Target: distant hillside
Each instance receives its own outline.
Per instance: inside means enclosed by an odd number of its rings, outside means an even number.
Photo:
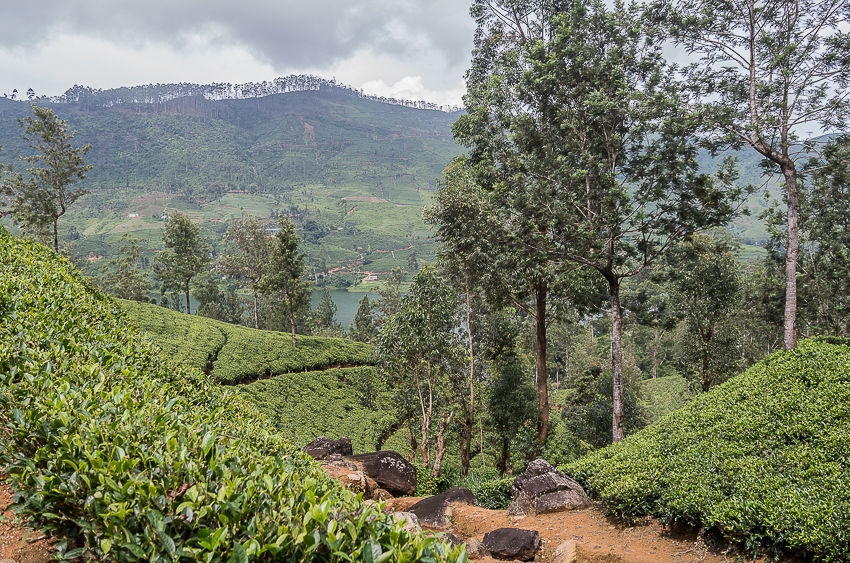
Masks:
[[[117,252],[121,235],[128,233],[146,241],[151,255],[159,249],[163,217],[180,210],[203,224],[206,236],[216,240],[226,227],[221,221],[246,214],[267,218],[280,214],[289,215],[296,221],[311,257],[311,269],[381,272],[408,265],[408,251],[397,256],[391,251],[416,248],[418,261],[433,261],[436,248],[421,218],[421,208],[429,203],[439,175],[452,157],[462,152],[449,133],[456,114],[370,100],[341,89],[295,91],[245,99],[208,99],[199,93],[181,98],[164,97],[156,103],[94,104],[84,96],[62,103],[45,103],[77,131],[76,144],[93,144],[86,160],[95,166],[81,185],[92,192],[77,202],[60,224],[60,237],[76,241],[78,253],[86,258],[111,257]],[[17,155],[29,153],[17,121],[31,113],[29,102],[0,99],[0,162],[15,162]],[[388,256],[370,254],[375,251],[389,251]]]

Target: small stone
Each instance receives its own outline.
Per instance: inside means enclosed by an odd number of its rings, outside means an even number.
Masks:
[[[489,553],[480,540],[474,538],[470,538],[466,543],[466,548],[467,558],[470,560],[476,560],[489,555]]]
[[[422,530],[417,516],[410,512],[396,512],[391,515],[394,521],[404,521],[403,530],[411,532],[421,532]]]
[[[355,474],[348,474],[347,476],[350,480],[355,481],[359,481],[363,478],[359,475]]]
[[[576,542],[573,540],[568,540],[557,547],[554,553],[553,559],[553,563],[573,563],[576,559]]]

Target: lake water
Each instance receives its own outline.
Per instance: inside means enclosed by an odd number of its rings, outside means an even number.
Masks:
[[[359,306],[359,300],[368,294],[370,301],[379,299],[381,295],[371,292],[350,292],[344,289],[329,289],[332,299],[337,307],[337,312],[335,318],[347,331],[349,324],[353,323],[356,312]],[[311,308],[316,309],[320,303],[322,290],[318,289],[312,292]],[[192,296],[190,299],[192,314],[197,314],[199,304]],[[159,293],[154,295],[159,299]],[[182,301],[185,303],[185,297]]]
[[[369,296],[370,302],[380,298],[380,294],[369,292],[350,292],[344,289],[328,289],[331,298],[337,307],[337,312],[335,318],[347,331],[350,324],[352,324],[356,313],[359,306],[359,302],[365,295]],[[311,305],[311,309],[316,309],[321,301],[321,289],[313,290]]]

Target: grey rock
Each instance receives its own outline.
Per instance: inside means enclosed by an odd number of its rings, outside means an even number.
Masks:
[[[471,538],[466,543],[466,548],[467,558],[470,560],[475,560],[489,556],[489,553],[484,545],[477,538]]]
[[[421,532],[422,530],[416,515],[410,512],[396,512],[392,514],[392,519],[395,521],[404,521],[403,529],[406,531],[415,532]]]
[[[462,539],[456,535],[450,532],[443,532],[440,537],[444,542],[450,543],[452,547],[456,547],[462,543],[464,543]]]
[[[323,460],[332,455],[336,454],[344,456],[349,456],[353,454],[352,444],[349,437],[344,437],[337,440],[332,440],[324,436],[320,436],[302,448],[303,451],[315,459],[319,460]]]
[[[541,543],[541,537],[538,531],[510,528],[502,528],[485,533],[483,540],[483,544],[493,558],[503,560],[511,560],[532,561]]]
[[[541,459],[537,459],[530,463],[523,474],[515,479],[511,489],[513,500],[508,509],[510,514],[516,516],[531,516],[586,507],[590,505],[590,501],[580,484],[559,472],[547,462]]]
[[[354,463],[366,475],[374,480],[380,488],[385,489],[394,495],[412,495],[416,490],[417,485],[416,470],[414,466],[395,451],[382,451],[348,456],[344,460]]]
[[[451,503],[458,503],[476,506],[481,506],[472,492],[465,488],[455,487],[437,495],[423,499],[409,508],[409,511],[417,515],[422,526],[441,529],[445,529],[451,527]]]

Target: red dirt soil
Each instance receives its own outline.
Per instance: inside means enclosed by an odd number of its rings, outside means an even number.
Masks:
[[[729,545],[708,547],[699,537],[696,529],[685,526],[666,528],[652,518],[646,518],[633,525],[627,525],[612,517],[605,516],[602,505],[598,504],[588,509],[542,515],[534,517],[511,517],[506,510],[494,510],[454,504],[452,508],[453,533],[463,539],[476,538],[481,541],[485,533],[500,528],[514,528],[538,530],[543,540],[538,561],[551,562],[556,548],[568,540],[574,540],[576,544],[576,563],[730,563],[737,561],[763,563],[764,559],[743,558]],[[422,498],[397,498],[386,503],[394,511],[404,511]],[[796,559],[784,558],[781,563],[802,563]],[[478,560],[485,563],[496,561],[490,557]]]
[[[2,482],[0,477],[0,506],[4,519],[0,520],[0,563],[48,563],[55,554],[53,546],[55,542],[51,539],[47,538],[40,532],[21,525],[14,524],[14,513],[6,508],[12,503],[13,492],[10,486]]]

